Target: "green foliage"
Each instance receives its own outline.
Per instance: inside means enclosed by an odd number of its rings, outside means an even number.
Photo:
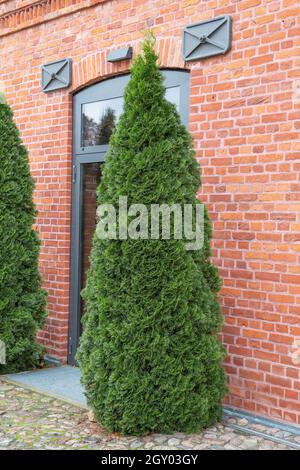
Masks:
[[[0,104],[0,339],[6,344],[6,365],[0,365],[0,373],[20,371],[33,368],[39,364],[43,350],[35,341],[37,330],[43,325],[45,317],[45,304],[46,296],[45,292],[41,287],[41,281],[38,269],[39,241],[37,234],[33,229],[35,218],[35,207],[32,199],[34,184],[30,174],[27,151],[20,139],[18,130],[13,120],[12,112],[7,104]]]
[[[216,268],[210,262],[210,248],[211,228],[207,212],[205,212],[205,242],[202,250],[186,252],[184,240],[100,240],[95,233],[86,289],[82,292],[86,305],[84,328],[78,355],[88,402],[94,411],[97,420],[110,431],[136,435],[150,432],[197,431],[214,423],[221,418],[221,401],[226,391],[226,381],[222,363],[225,351],[216,337],[223,319],[215,296],[221,286]],[[102,179],[98,189],[98,203],[111,203],[117,206],[119,196],[128,196],[128,205],[135,203],[151,204],[198,203],[195,195],[200,185],[199,168],[196,161],[191,137],[181,122],[175,107],[164,99],[163,77],[159,70],[151,39],[143,45],[143,54],[136,59],[132,68],[132,76],[125,93],[124,112],[112,136]]]

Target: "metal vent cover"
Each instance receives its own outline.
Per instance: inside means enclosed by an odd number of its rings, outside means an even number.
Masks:
[[[41,81],[41,87],[44,92],[48,92],[68,87],[71,83],[72,59],[62,59],[57,61],[52,62],[42,65],[41,70],[42,70]]]
[[[227,53],[231,46],[231,39],[232,35],[231,26],[231,16],[225,15],[213,19],[204,21],[187,26],[183,32],[183,54],[185,61],[190,61]]]
[[[108,61],[111,62],[115,62],[123,60],[130,60],[132,57],[132,51],[133,51],[131,46],[128,47],[116,50],[111,51],[108,56]]]

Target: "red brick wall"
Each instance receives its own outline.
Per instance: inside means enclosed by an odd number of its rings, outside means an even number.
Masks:
[[[42,241],[40,264],[49,297],[47,326],[40,337],[50,354],[66,360],[69,305],[69,271],[72,139],[72,91],[108,76],[128,69],[128,63],[110,65],[106,60],[109,50],[131,44],[137,52],[145,29],[152,28],[158,38],[157,45],[163,66],[191,68],[191,86],[190,129],[194,137],[203,176],[202,198],[208,205],[214,226],[214,257],[224,281],[221,299],[225,316],[223,336],[229,355],[226,362],[231,392],[226,402],[234,406],[279,419],[300,423],[300,387],[299,366],[292,362],[293,345],[300,337],[300,187],[299,96],[296,90],[300,80],[299,38],[300,20],[298,0],[142,0],[43,0],[34,3],[27,0],[0,0],[0,50],[1,84],[13,109],[24,140],[29,149],[32,172],[37,184],[35,198],[39,213],[37,222]],[[181,33],[184,25],[228,13],[233,17],[233,47],[227,55],[185,64],[181,56]],[[71,89],[45,94],[40,89],[40,65],[66,56],[73,59],[74,82]],[[6,13],[19,8],[14,14]]]

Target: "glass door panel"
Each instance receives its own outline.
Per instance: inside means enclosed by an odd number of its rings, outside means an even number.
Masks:
[[[96,225],[96,211],[97,207],[96,194],[96,190],[100,182],[103,164],[98,163],[90,163],[82,164],[82,210],[81,233],[81,280],[80,291],[86,286],[86,277],[90,264],[90,254],[92,246],[92,241]],[[80,319],[84,312],[84,302],[81,296]],[[82,328],[80,325],[80,334]]]
[[[123,97],[120,97],[106,100],[82,104],[82,136],[81,143],[82,147],[86,147],[102,145],[108,145],[110,137],[115,126],[118,121],[123,109]]]

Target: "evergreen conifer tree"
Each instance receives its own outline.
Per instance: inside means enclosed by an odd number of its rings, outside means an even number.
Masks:
[[[42,327],[46,316],[45,309],[46,293],[41,287],[41,280],[38,269],[39,243],[37,234],[33,227],[35,220],[35,207],[33,201],[33,194],[34,184],[30,173],[27,150],[22,144],[18,130],[13,120],[12,109],[4,102],[3,95],[0,102],[0,340],[5,343],[6,357],[6,364],[0,364],[0,373],[13,372],[31,369],[39,365],[43,349],[35,341],[37,330]]]
[[[208,215],[205,209],[205,237],[203,249],[187,252],[184,240],[171,239],[103,240],[95,233],[86,288],[83,293],[86,304],[84,319],[84,329],[78,354],[78,358],[88,401],[95,414],[96,419],[110,431],[139,435],[148,432],[197,431],[214,423],[221,418],[221,401],[226,391],[226,381],[222,363],[224,351],[217,337],[222,322],[222,318],[216,295],[221,285],[216,268],[210,262],[210,248],[211,228]],[[142,54],[136,58],[131,71],[131,79],[125,91],[124,111],[113,133],[101,182],[98,189],[98,204],[111,203],[117,208],[119,196],[128,196],[128,206],[140,202],[148,207],[152,204],[198,204],[196,193],[200,185],[200,176],[191,137],[181,122],[174,105],[165,100],[162,74],[159,70],[152,40],[148,38],[144,43]]]

